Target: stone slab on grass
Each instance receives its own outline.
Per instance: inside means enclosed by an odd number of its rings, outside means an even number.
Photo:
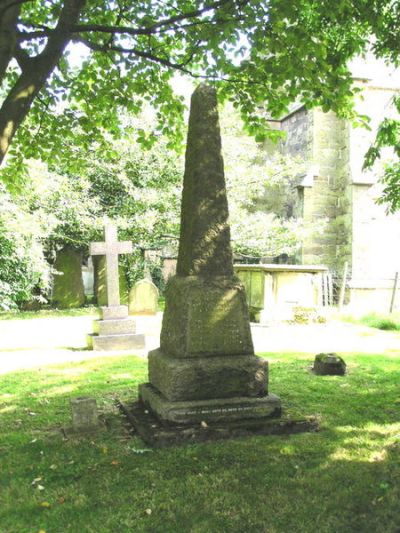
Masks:
[[[159,448],[192,444],[210,441],[254,436],[287,435],[305,432],[314,432],[319,430],[319,420],[314,416],[293,418],[286,416],[279,418],[265,418],[232,420],[228,422],[202,423],[186,425],[182,424],[169,424],[156,418],[141,402],[126,404],[120,403],[120,408],[132,430],[150,447]]]

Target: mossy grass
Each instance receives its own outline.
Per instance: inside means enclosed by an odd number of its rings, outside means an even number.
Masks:
[[[162,311],[162,313],[165,309],[165,298],[164,296],[160,296],[158,300],[158,311]]]
[[[49,307],[38,311],[16,311],[0,312],[0,320],[18,320],[42,318],[51,318],[83,316],[99,316],[99,308],[95,306],[85,306],[85,307],[66,309],[58,309]]]
[[[285,408],[293,414],[315,414],[321,416],[321,432],[289,436],[257,437],[150,451],[137,439],[127,435],[113,406],[116,394],[124,401],[136,397],[138,384],[146,380],[147,361],[133,356],[97,358],[84,362],[0,375],[0,529],[1,533],[56,532],[97,532],[224,533],[250,531],[277,532],[396,532],[400,524],[400,429],[399,412],[400,352],[373,355],[343,354],[348,366],[347,376],[315,376],[310,370],[314,355],[266,354],[270,362],[270,390],[281,397]],[[54,430],[70,424],[69,401],[72,396],[94,396],[110,427],[90,436],[65,440]]]
[[[342,319],[349,322],[362,324],[366,326],[388,331],[400,331],[400,312],[393,313],[389,314],[381,313],[374,313],[376,312],[363,315],[359,317],[351,316],[343,316]]]

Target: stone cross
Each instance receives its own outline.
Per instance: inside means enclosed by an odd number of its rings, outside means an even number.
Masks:
[[[132,252],[132,243],[128,241],[118,241],[117,228],[114,224],[107,222],[104,227],[105,242],[94,242],[90,244],[90,255],[104,255],[106,258],[106,263],[107,297],[108,306],[120,306],[119,282],[118,259],[118,255],[130,253]]]

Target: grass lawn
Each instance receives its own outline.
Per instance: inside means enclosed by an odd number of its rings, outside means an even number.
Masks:
[[[396,331],[400,331],[400,312],[395,312],[390,314],[380,313],[370,313],[359,316],[344,315],[342,318],[345,321],[358,324],[362,324],[366,326],[389,331],[391,330]]]
[[[99,308],[94,306],[86,306],[86,307],[67,309],[56,309],[50,308],[37,311],[16,311],[0,312],[0,320],[25,320],[41,318],[50,318],[71,317],[88,316],[99,317]]]
[[[140,441],[127,435],[113,406],[114,394],[131,399],[136,393],[137,385],[146,379],[147,361],[132,356],[100,358],[75,364],[46,367],[39,370],[10,373],[0,376],[0,533],[157,532],[163,533],[294,532],[367,532],[398,533],[400,526],[400,354],[390,353],[384,355],[345,355],[349,370],[345,377],[317,377],[308,371],[313,356],[266,354],[271,362],[270,389],[282,397],[286,409],[322,416],[321,432],[289,436],[258,437],[159,450],[147,451]],[[110,428],[92,437],[65,440],[54,430],[69,423],[69,398],[78,395],[95,395]]]

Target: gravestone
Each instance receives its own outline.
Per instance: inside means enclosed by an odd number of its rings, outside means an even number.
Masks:
[[[129,296],[129,315],[142,314],[156,314],[158,309],[158,303],[159,291],[155,284],[150,279],[144,279],[137,282],[130,291]]]
[[[72,419],[72,427],[75,432],[84,432],[91,431],[97,428],[99,424],[97,405],[95,398],[83,397],[78,397],[71,399]]]
[[[52,301],[53,305],[61,309],[74,308],[83,306],[85,302],[85,297],[83,280],[82,275],[82,253],[79,251],[69,246],[66,246],[57,253],[54,269],[59,273],[54,276],[53,284]]]
[[[346,372],[346,364],[344,360],[339,356],[335,353],[320,353],[315,356],[314,364],[313,369],[314,373],[318,375],[344,375]]]
[[[94,321],[94,333],[88,336],[88,347],[97,350],[122,350],[140,348],[144,348],[144,335],[134,333],[136,329],[135,319],[128,317],[128,305],[120,305],[120,294],[118,260],[118,255],[132,252],[132,243],[127,241],[119,242],[117,236],[117,229],[115,225],[107,223],[104,230],[105,238],[104,242],[91,243],[90,248],[90,255],[95,255],[105,256],[106,260],[106,276],[107,306],[101,307],[102,319]]]
[[[254,420],[263,420],[281,415],[280,398],[268,392],[268,362],[254,355],[248,311],[243,285],[234,274],[230,241],[230,233],[216,94],[214,89],[201,84],[192,95],[187,145],[181,216],[181,228],[177,268],[177,275],[171,278],[166,288],[166,301],[159,349],[149,352],[149,382],[138,387],[140,402],[149,413],[165,424],[206,425],[215,423],[251,425]]]

